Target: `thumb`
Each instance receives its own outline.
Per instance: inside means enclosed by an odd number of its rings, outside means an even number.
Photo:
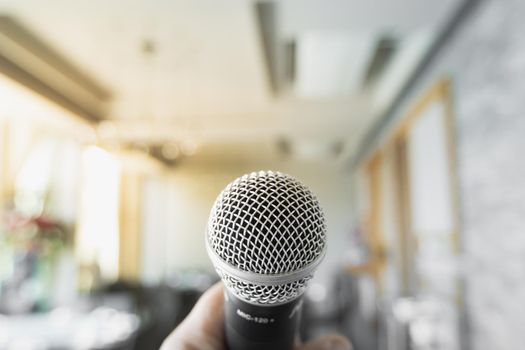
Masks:
[[[348,340],[340,335],[328,335],[311,341],[307,343],[300,346],[298,350],[351,350],[352,348]]]

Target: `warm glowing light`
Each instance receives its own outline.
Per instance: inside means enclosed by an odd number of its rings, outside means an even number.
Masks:
[[[83,156],[80,214],[77,236],[77,252],[82,264],[88,264],[97,263],[102,277],[106,279],[112,279],[116,277],[118,272],[119,242],[119,200],[120,166],[116,158],[102,149],[93,146],[86,149]]]
[[[15,200],[17,209],[29,215],[38,215],[42,213],[46,191],[47,191],[50,183],[54,164],[53,159],[55,148],[55,142],[50,139],[45,139],[40,141],[33,149],[27,158],[18,174],[16,181],[16,196]]]

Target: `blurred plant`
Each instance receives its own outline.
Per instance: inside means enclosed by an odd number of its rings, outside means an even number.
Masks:
[[[61,223],[45,216],[31,217],[27,217],[15,211],[5,212],[2,216],[2,220],[0,224],[0,239],[2,243],[15,249],[19,249],[34,252],[44,256],[51,257],[55,255],[68,245],[70,238],[69,230]]]
[[[0,312],[16,313],[39,309],[46,308],[50,292],[54,269],[57,258],[61,252],[67,248],[70,242],[71,230],[61,223],[44,216],[28,217],[16,211],[6,211],[0,217],[0,250],[2,254],[0,261]]]

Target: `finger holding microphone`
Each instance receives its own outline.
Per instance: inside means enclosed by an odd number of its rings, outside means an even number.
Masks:
[[[224,331],[224,292],[222,282],[216,284],[205,293],[183,323],[179,325],[163,343],[161,350],[226,350]],[[296,338],[294,350],[351,350],[350,344],[343,336],[332,334],[318,338],[307,343],[303,344]]]

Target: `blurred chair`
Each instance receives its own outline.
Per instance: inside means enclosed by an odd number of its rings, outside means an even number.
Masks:
[[[381,338],[380,350],[455,350],[459,349],[459,341],[454,314],[454,306],[444,300],[433,297],[428,297],[424,298],[400,298],[385,301],[380,308],[381,321],[380,328],[380,340]]]
[[[94,302],[100,305],[109,306],[119,309],[123,308],[138,315],[140,319],[140,328],[134,343],[133,347],[125,347],[117,349],[128,349],[143,350],[158,349],[164,340],[177,325],[185,318],[204,291],[218,279],[206,273],[198,272],[185,272],[168,278],[168,283],[164,283],[153,286],[146,286],[136,282],[120,280],[100,288],[93,296]]]
[[[353,344],[355,350],[373,350],[377,349],[376,338],[376,333],[372,326],[361,317],[359,307],[358,279],[343,271],[336,273],[329,284],[312,283],[307,290],[304,301],[303,311],[303,315],[300,327],[300,332],[302,340],[309,340],[323,334],[336,332],[341,334],[350,339]]]

